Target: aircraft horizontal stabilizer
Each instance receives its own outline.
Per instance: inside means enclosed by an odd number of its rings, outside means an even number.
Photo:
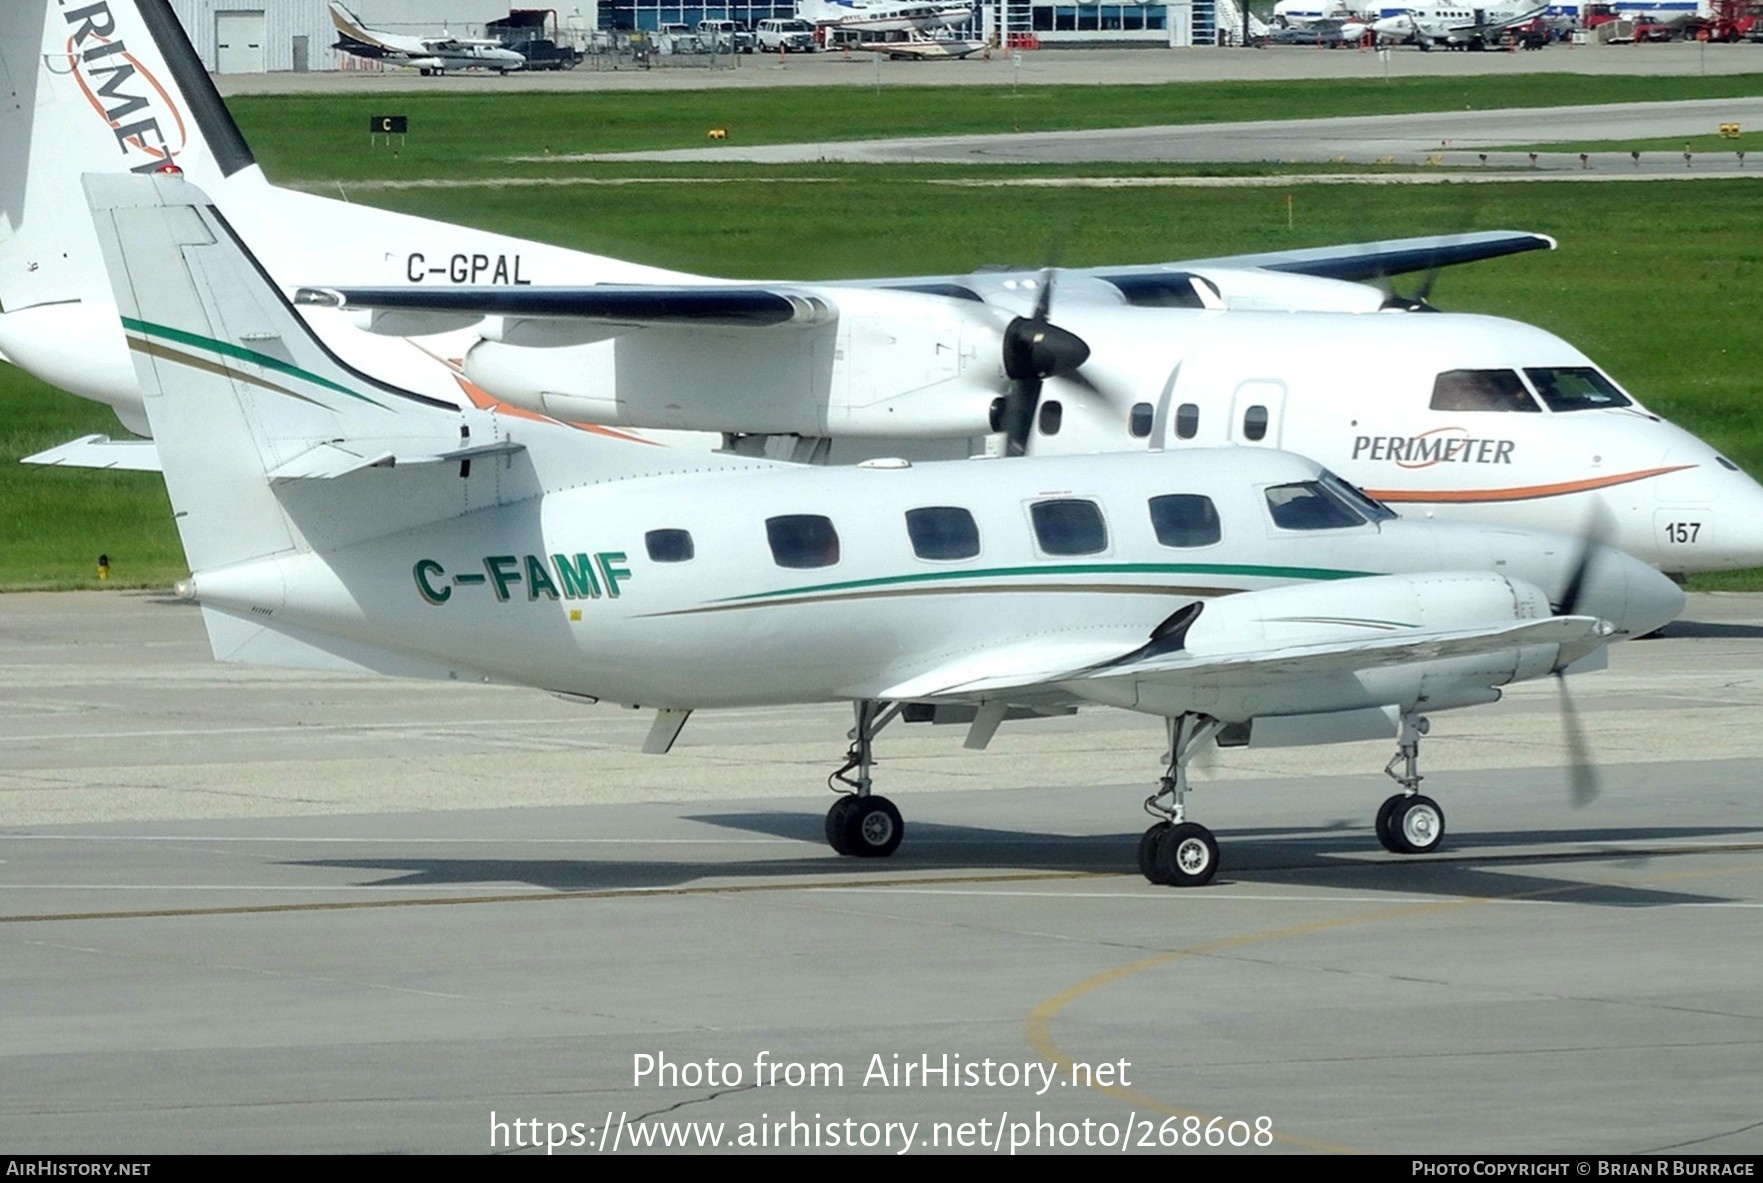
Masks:
[[[394,312],[580,320],[629,325],[743,328],[810,327],[835,320],[838,310],[824,298],[786,287],[770,288],[705,284],[686,286],[607,285],[543,287],[529,286],[467,286],[440,288],[344,288],[300,287],[294,301],[301,305]]]
[[[477,458],[513,454],[524,450],[524,445],[506,441],[442,452],[413,453],[373,447],[370,441],[352,441],[347,445],[335,442],[321,443],[267,472],[271,482],[313,479],[335,479],[366,468],[388,468],[462,462]]]
[[[20,463],[47,466],[161,472],[158,450],[152,440],[114,440],[99,433],[82,437],[21,459]]]

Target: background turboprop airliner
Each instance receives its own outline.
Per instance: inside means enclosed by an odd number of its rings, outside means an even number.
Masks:
[[[1413,512],[1575,528],[1600,518],[1613,542],[1669,572],[1763,565],[1763,489],[1694,438],[1651,415],[1565,341],[1512,322],[1447,315],[1368,316],[1391,302],[1363,279],[1553,244],[1537,236],[1503,232],[1150,265],[818,283],[729,283],[282,190],[265,180],[164,0],[113,0],[72,9],[48,2],[0,6],[0,68],[20,102],[0,114],[0,169],[0,204],[12,233],[0,243],[0,352],[49,383],[112,404],[130,431],[147,432],[140,396],[77,197],[80,171],[176,165],[205,188],[285,290],[308,287],[309,320],[350,363],[452,401],[498,402],[615,429],[694,429],[768,455],[824,460],[833,440],[883,454],[903,439],[933,441],[949,455],[993,445],[1022,451],[1179,446],[1198,441],[1301,448]],[[38,456],[45,463],[157,466],[150,446],[83,443]],[[1476,408],[1446,390],[1462,370],[1523,395]],[[1277,344],[1308,334],[1333,340],[1302,359]]]

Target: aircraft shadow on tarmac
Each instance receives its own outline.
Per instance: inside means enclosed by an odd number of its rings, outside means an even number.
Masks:
[[[1653,635],[1671,639],[1691,638],[1708,639],[1763,639],[1763,626],[1756,625],[1703,622],[1679,619],[1668,624]]]
[[[1123,875],[1146,888],[1132,863],[1136,833],[1067,837],[915,821],[901,850],[887,860],[866,861],[825,855],[718,860],[361,858],[294,861],[291,865],[379,871],[389,875],[360,886],[456,888],[464,892],[516,883],[561,893],[636,891],[734,884],[736,889],[803,878],[805,886],[824,886],[833,874],[841,887],[880,881],[909,886],[911,879],[962,875]],[[1648,867],[1687,853],[1666,848],[1636,850],[1636,845],[1714,842],[1756,837],[1753,828],[1667,827],[1478,833],[1464,839],[1467,853],[1407,859],[1384,855],[1362,826],[1341,823],[1331,829],[1259,828],[1224,834],[1224,866],[1210,890],[1247,883],[1489,899],[1535,897],[1583,905],[1637,907],[1725,902],[1727,897],[1608,885],[1528,872],[1522,868],[1598,861]],[[689,820],[782,838],[820,842],[823,822],[817,814],[769,812],[694,816]]]

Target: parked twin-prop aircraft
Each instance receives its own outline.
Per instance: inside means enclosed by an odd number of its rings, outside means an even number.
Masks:
[[[492,70],[505,74],[525,68],[526,57],[491,40],[465,39],[446,34],[429,37],[416,37],[385,33],[370,29],[343,4],[332,2],[329,11],[339,39],[333,48],[361,58],[416,69],[424,76],[469,69]]]
[[[1139,842],[1139,866],[1152,882],[1200,886],[1219,868],[1217,841],[1186,814],[1187,761],[1203,743],[1290,744],[1397,735],[1389,773],[1403,788],[1378,810],[1376,833],[1391,852],[1430,852],[1444,836],[1443,809],[1418,791],[1423,713],[1498,700],[1502,685],[1595,664],[1611,641],[1657,629],[1681,610],[1683,594],[1652,567],[1603,546],[1558,535],[1401,519],[1306,459],[1269,449],[1189,450],[1178,465],[1151,454],[819,468],[653,447],[576,430],[548,419],[444,402],[367,378],[332,355],[275,287],[222,213],[178,175],[87,177],[90,210],[193,577],[188,583],[220,660],[511,683],[660,709],[648,747],[665,752],[695,708],[851,700],[857,723],[826,837],[844,855],[890,855],[904,834],[899,810],[871,790],[872,741],[896,717],[965,714],[969,747],[983,747],[1004,718],[1105,703],[1167,720],[1169,768],[1145,806],[1158,819]]]
[[[1481,8],[1446,2],[1414,6],[1373,21],[1369,27],[1381,39],[1411,41],[1424,51],[1434,48],[1481,49],[1494,44],[1504,30],[1527,24],[1548,14],[1550,5],[1534,6],[1509,5]]]
[[[132,432],[148,428],[79,197],[78,174],[95,169],[152,170],[172,160],[205,189],[287,292],[306,284],[309,322],[354,365],[446,400],[505,403],[614,430],[694,429],[744,450],[817,459],[834,438],[884,453],[902,439],[937,440],[957,454],[1001,428],[1012,449],[1039,452],[1181,448],[1194,443],[1296,447],[1410,513],[1569,528],[1598,517],[1613,543],[1672,574],[1763,564],[1763,489],[1704,444],[1646,411],[1583,354],[1553,335],[1506,320],[1452,315],[1364,315],[1401,302],[1361,280],[1553,244],[1540,236],[1499,232],[1151,265],[820,283],[731,284],[279,189],[265,180],[164,0],[109,0],[69,9],[52,3],[0,5],[0,70],[15,102],[0,109],[0,161],[0,210],[11,233],[0,238],[0,353],[56,386],[110,403]],[[45,463],[156,467],[152,445],[82,441],[35,458]]]
[[[975,10],[973,3],[912,0],[855,0],[851,4],[839,0],[797,0],[795,16],[827,28],[867,33],[935,30],[968,24],[972,21]]]

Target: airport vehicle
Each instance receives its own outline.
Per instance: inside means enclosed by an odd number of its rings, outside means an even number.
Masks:
[[[1156,450],[1211,444],[1298,447],[1412,513],[1570,526],[1605,514],[1614,543],[1674,574],[1763,564],[1763,489],[1697,440],[1645,412],[1565,341],[1509,321],[1440,315],[1347,315],[1416,304],[1349,280],[1551,244],[1537,236],[1503,233],[1302,250],[1173,264],[1049,272],[1011,271],[842,283],[727,283],[400,215],[269,186],[164,4],[112,2],[102,18],[70,16],[54,5],[0,7],[0,60],[21,103],[0,115],[0,158],[27,164],[0,174],[0,208],[17,231],[0,242],[0,351],[47,382],[112,404],[130,431],[149,429],[88,226],[79,225],[78,174],[98,168],[153,168],[170,158],[203,185],[287,291],[311,284],[303,309],[319,333],[354,365],[441,400],[506,404],[616,430],[689,430],[739,451],[824,460],[834,441],[895,454],[906,437],[958,454],[1001,438],[1010,451]],[[1433,400],[1443,376],[1463,369],[1527,392],[1532,412],[1502,414]],[[84,439],[32,458],[41,463],[153,468],[151,445]],[[1569,414],[1546,402],[1531,372],[1581,379],[1595,393]],[[111,118],[87,94],[135,111],[122,154]],[[128,46],[128,73],[83,75],[115,60],[112,44]],[[292,228],[325,226],[321,242]]]
[[[753,53],[755,44],[753,34],[733,20],[723,19],[707,19],[699,21],[696,27],[696,34],[700,44],[706,52],[719,53]]]
[[[854,704],[854,743],[837,777],[851,787],[826,814],[828,844],[843,855],[888,856],[904,836],[899,809],[872,790],[875,734],[906,711],[969,715],[968,746],[983,747],[1006,718],[1103,703],[1165,718],[1171,747],[1138,858],[1152,882],[1202,886],[1220,866],[1215,837],[1187,816],[1187,762],[1205,743],[1294,744],[1385,736],[1399,741],[1388,771],[1402,788],[1377,811],[1378,839],[1394,853],[1436,851],[1445,831],[1443,808],[1419,792],[1419,743],[1430,712],[1496,701],[1504,685],[1598,665],[1611,641],[1655,630],[1682,609],[1683,593],[1651,568],[1615,550],[1566,536],[1403,520],[1306,459],[1275,451],[1190,451],[1178,467],[1146,454],[815,468],[652,448],[537,418],[446,404],[360,375],[324,348],[206,196],[177,174],[88,176],[85,187],[192,574],[183,591],[200,604],[214,651],[222,660],[509,683],[659,709],[646,748],[665,753],[695,709],[841,700]]]
[[[1380,39],[1410,41],[1423,50],[1442,48],[1478,51],[1496,44],[1506,30],[1526,25],[1548,14],[1549,5],[1521,8],[1517,6],[1470,8],[1449,4],[1410,7],[1399,14],[1373,21],[1370,28]]]
[[[586,55],[577,47],[560,42],[561,31],[558,27],[555,9],[514,9],[505,17],[485,22],[485,32],[505,48],[520,54],[525,60],[525,69],[529,71],[557,71],[577,68]]]
[[[342,4],[333,0],[329,10],[339,38],[334,48],[363,58],[416,69],[424,76],[462,70],[493,70],[505,75],[527,65],[524,56],[492,40],[468,39],[445,34],[428,37],[415,37],[379,32],[368,28]],[[96,19],[100,11],[108,18],[108,6],[103,4],[73,10]]]
[[[760,51],[769,53],[814,52],[817,47],[813,23],[797,18],[769,18],[759,21],[755,34],[756,44]]]
[[[849,4],[836,0],[797,0],[796,16],[836,32],[852,31],[864,33],[916,30],[922,31],[965,25],[972,21],[975,10],[973,4],[966,2],[923,2],[919,0],[858,0]]]

